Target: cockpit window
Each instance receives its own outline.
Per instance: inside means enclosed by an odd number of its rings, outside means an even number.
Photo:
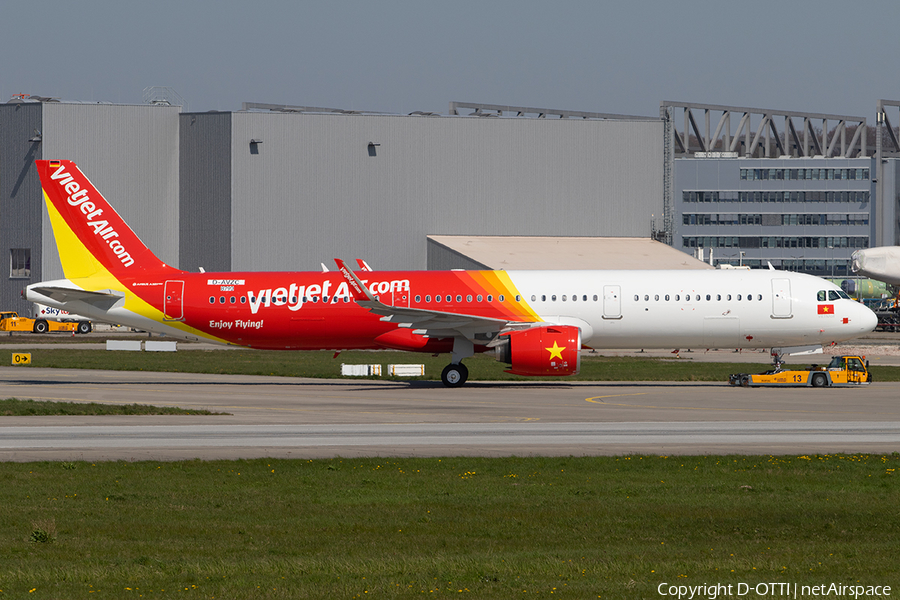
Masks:
[[[829,291],[822,290],[817,293],[817,300],[821,302],[824,301],[834,301],[840,299],[852,299],[847,293],[842,290],[827,290]]]

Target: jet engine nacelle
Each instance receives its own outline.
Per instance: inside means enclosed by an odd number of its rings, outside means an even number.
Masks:
[[[580,367],[581,332],[579,328],[574,326],[543,326],[501,334],[501,342],[496,348],[497,360],[508,364],[512,367],[505,372],[528,376],[566,376],[579,373]]]

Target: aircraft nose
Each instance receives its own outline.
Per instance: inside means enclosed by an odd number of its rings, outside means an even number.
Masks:
[[[859,312],[861,313],[857,319],[857,323],[861,333],[867,333],[874,330],[878,323],[878,317],[871,309],[859,303]]]

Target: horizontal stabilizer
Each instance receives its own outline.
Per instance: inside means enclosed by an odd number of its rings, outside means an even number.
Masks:
[[[29,286],[28,291],[42,295],[55,301],[61,303],[67,303],[76,301],[80,301],[104,310],[108,310],[125,297],[125,293],[112,290],[98,291],[90,291],[79,289],[54,286],[36,286]]]

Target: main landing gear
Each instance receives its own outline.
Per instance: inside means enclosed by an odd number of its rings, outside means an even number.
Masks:
[[[450,387],[455,387],[462,386],[466,381],[468,377],[468,369],[462,362],[448,365],[442,370],[441,379],[444,385]]]
[[[468,370],[464,364],[462,364],[462,359],[474,355],[474,343],[461,335],[454,338],[451,363],[444,368],[442,372],[441,379],[444,385],[450,387],[458,387],[464,384],[468,377]]]

